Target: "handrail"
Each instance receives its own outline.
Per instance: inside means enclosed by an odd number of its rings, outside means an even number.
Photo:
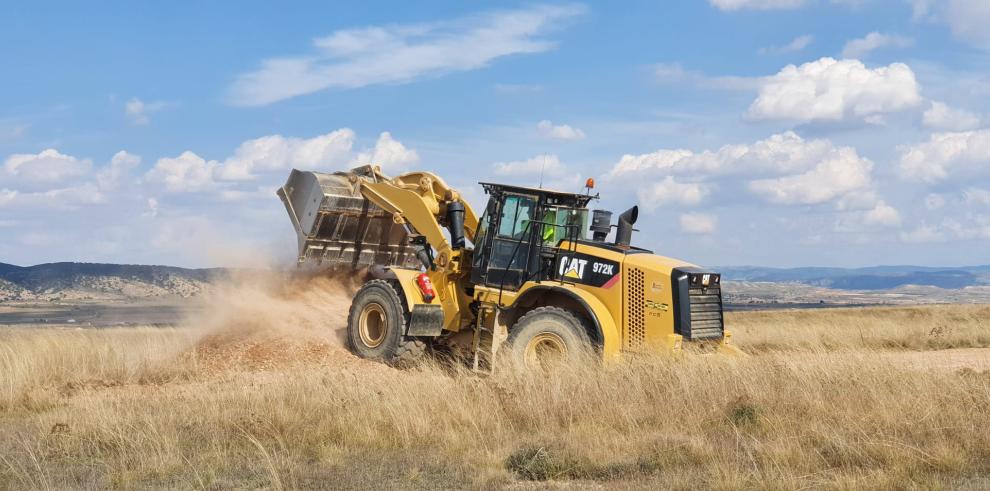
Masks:
[[[554,262],[556,263],[560,256],[560,244],[567,240],[573,248],[568,250],[570,252],[576,252],[576,243],[577,233],[580,229],[580,225],[572,224],[557,224],[553,222],[549,222],[534,220],[529,220],[524,229],[523,234],[529,233],[529,245],[531,249],[534,236],[531,225],[535,223],[541,226],[541,232],[544,226],[561,227],[567,230],[574,230],[574,234],[569,234],[565,231],[565,238],[560,240],[554,248]],[[499,285],[498,305],[501,305],[502,296],[506,276],[511,267],[514,262],[520,246],[525,240],[519,240],[516,244],[505,268],[502,273]],[[529,280],[530,276],[523,276],[523,283]],[[497,240],[497,235],[492,240]],[[561,281],[563,285],[562,276]]]

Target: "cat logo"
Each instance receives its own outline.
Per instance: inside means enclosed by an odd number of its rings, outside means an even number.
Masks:
[[[578,253],[571,255],[561,255],[557,265],[556,278],[584,285],[609,288],[618,282],[620,266],[618,262],[599,258],[587,254]]]
[[[584,269],[588,261],[583,259],[571,258],[565,256],[561,258],[559,273],[564,277],[578,279],[582,279],[584,275]]]

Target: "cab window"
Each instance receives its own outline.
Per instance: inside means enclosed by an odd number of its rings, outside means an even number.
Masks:
[[[499,226],[498,235],[505,238],[522,239],[529,226],[533,213],[534,205],[534,201],[530,198],[519,196],[507,196],[502,207],[502,212]]]
[[[555,246],[559,241],[572,237],[579,238],[583,238],[583,232],[587,227],[588,213],[586,209],[577,209],[561,207],[551,207],[546,210],[543,220],[544,224],[541,238],[545,246]]]

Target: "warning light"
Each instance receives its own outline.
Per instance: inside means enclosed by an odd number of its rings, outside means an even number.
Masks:
[[[585,187],[589,189],[593,189],[595,186],[595,182],[593,178],[587,178],[585,185]]]

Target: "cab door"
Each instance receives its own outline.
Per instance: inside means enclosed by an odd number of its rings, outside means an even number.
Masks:
[[[493,287],[516,291],[529,276],[530,260],[533,244],[534,217],[536,216],[538,200],[533,196],[510,194],[503,194],[499,202],[490,203],[479,225],[479,243],[477,247],[481,249],[481,254],[475,253],[475,261],[473,265],[473,281]]]

